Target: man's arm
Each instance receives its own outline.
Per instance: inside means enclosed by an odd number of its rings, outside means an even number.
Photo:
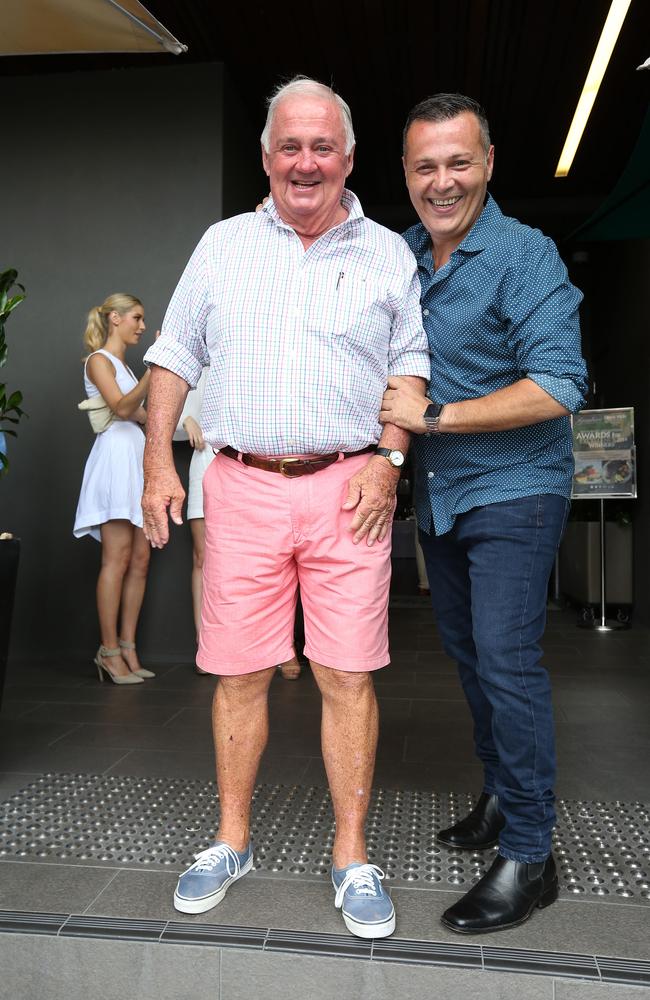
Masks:
[[[440,416],[438,427],[441,433],[474,433],[503,431],[517,428],[568,415],[570,411],[530,378],[524,378],[514,384],[479,398],[445,404]],[[383,398],[379,421],[385,424],[391,423],[414,433],[425,433],[427,429],[424,419],[424,412],[430,401],[424,393],[417,390],[406,379],[397,377],[388,379],[388,388]]]
[[[145,534],[154,548],[161,548],[167,543],[169,536],[168,511],[173,523],[182,524],[181,512],[185,493],[175,469],[172,448],[172,436],[177,424],[189,386],[184,379],[167,369],[152,364],[148,399],[146,443],[144,457],[144,489],[142,501]]]
[[[395,494],[400,475],[400,468],[394,468],[386,458],[381,456],[372,456],[365,467],[349,481],[347,496],[342,508],[346,510],[357,508],[349,529],[354,532],[353,541],[357,543],[366,537],[368,545],[372,545],[376,540],[381,541],[386,535],[391,524],[395,503]],[[389,422],[384,427],[378,446],[401,451],[406,455],[410,442],[410,432]],[[408,376],[401,376],[400,381],[410,386],[423,397],[426,383],[423,378]]]

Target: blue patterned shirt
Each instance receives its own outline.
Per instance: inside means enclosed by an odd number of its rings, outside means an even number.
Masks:
[[[581,354],[578,308],[583,296],[568,280],[567,271],[553,242],[538,231],[504,215],[489,195],[482,213],[446,265],[435,272],[429,234],[421,223],[411,227],[403,236],[418,260],[423,320],[431,351],[430,399],[442,404],[486,396],[523,378],[530,378],[572,413],[583,407],[587,389],[586,367]],[[568,416],[512,430],[469,434],[421,434],[414,439],[418,466],[416,506],[419,527],[430,533],[443,534],[452,528],[456,516],[478,506],[538,494],[570,496],[573,470],[572,439]]]
[[[341,199],[349,217],[322,235],[305,251],[297,233],[281,219],[271,198],[263,211],[236,216],[210,227],[198,244],[176,288],[164,318],[161,335],[145,356],[145,362],[172,370],[194,388],[205,365],[210,365],[200,419],[205,439],[216,449],[228,444],[239,451],[262,455],[318,454],[359,450],[379,440],[382,428],[377,417],[389,374],[428,377],[429,351],[419,303],[420,289],[415,259],[399,235],[367,219],[355,194],[345,190]]]

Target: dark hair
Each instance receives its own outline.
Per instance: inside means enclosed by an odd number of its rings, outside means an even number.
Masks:
[[[453,119],[463,113],[468,112],[475,115],[478,120],[483,148],[487,157],[490,147],[489,124],[484,109],[477,101],[458,93],[440,93],[429,97],[420,102],[409,112],[403,132],[403,152],[406,153],[406,143],[408,131],[413,124],[418,121],[439,122]]]

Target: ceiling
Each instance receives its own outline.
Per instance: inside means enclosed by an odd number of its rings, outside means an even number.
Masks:
[[[367,208],[386,221],[404,212],[405,197],[400,162],[401,127],[411,105],[435,91],[461,91],[478,99],[488,111],[496,153],[492,192],[512,211],[534,224],[545,218],[549,228],[566,232],[584,220],[612,188],[626,164],[643,123],[650,96],[650,72],[635,70],[650,54],[650,2],[633,0],[569,178],[554,179],[554,169],[609,6],[609,0],[422,0],[331,0],[327,3],[305,0],[298,5],[263,2],[218,4],[210,0],[145,0],[145,5],[189,50],[185,56],[133,56],[129,55],[30,57],[0,59],[0,74],[98,68],[113,66],[179,64],[184,61],[224,61],[251,119],[261,130],[265,113],[264,98],[279,80],[300,72],[331,83],[351,105],[357,137],[357,153],[352,185]]]

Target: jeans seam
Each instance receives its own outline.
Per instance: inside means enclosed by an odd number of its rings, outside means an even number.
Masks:
[[[537,773],[538,751],[538,736],[531,696],[528,690],[525,675],[522,664],[522,641],[524,620],[530,594],[530,583],[533,572],[533,567],[539,551],[539,543],[541,523],[543,519],[540,510],[542,503],[541,495],[537,495],[535,538],[535,545],[529,567],[529,571],[525,587],[525,594],[521,612],[519,632],[518,666],[523,689],[525,690],[528,703],[535,749],[532,779],[532,785],[537,795],[538,790]],[[541,802],[545,820],[546,818],[546,802]],[[537,832],[537,847],[540,843],[540,833]]]

